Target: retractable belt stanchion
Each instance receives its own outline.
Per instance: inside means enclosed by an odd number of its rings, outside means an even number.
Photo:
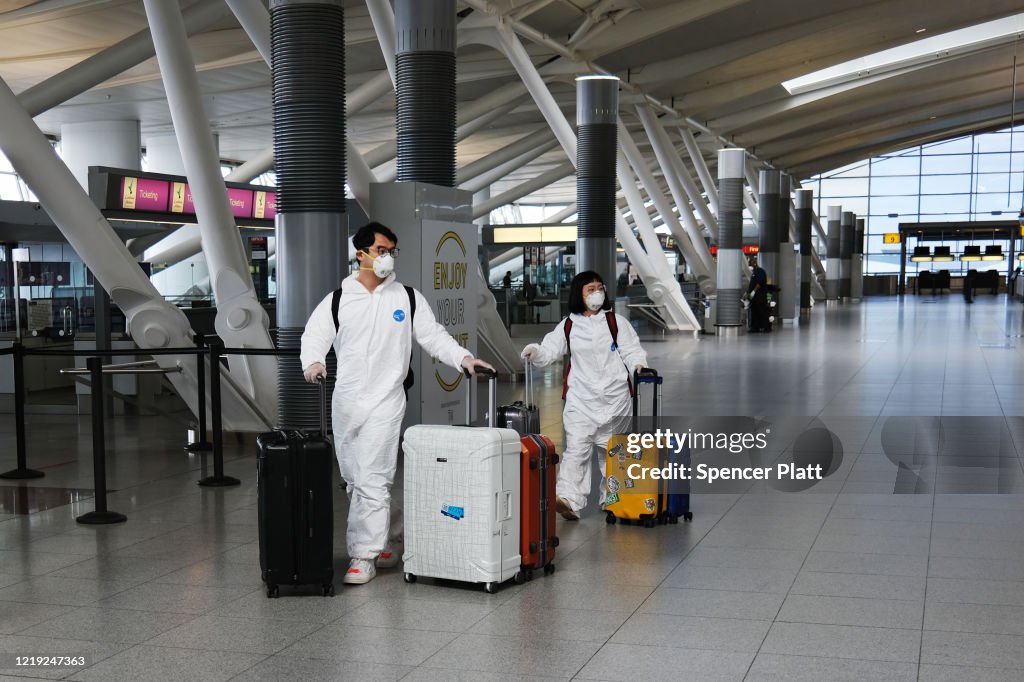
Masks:
[[[195,334],[195,344],[199,350],[196,357],[197,371],[198,405],[198,426],[197,441],[186,445],[184,449],[189,452],[207,452],[212,450],[212,446],[207,440],[206,403],[205,338],[203,334]]]
[[[209,345],[211,365],[210,369],[211,375],[210,395],[213,421],[212,427],[214,470],[214,474],[198,481],[199,486],[210,487],[222,487],[239,485],[241,480],[223,474],[223,435],[221,413],[221,367],[220,362],[224,348],[219,340]]]
[[[40,471],[27,468],[26,453],[24,364],[23,345],[19,342],[15,342],[12,346],[11,351],[13,364],[17,459],[17,468],[0,474],[0,479],[31,479],[43,477],[44,473]]]
[[[75,518],[78,523],[89,524],[108,524],[124,522],[128,519],[125,515],[107,509],[105,469],[105,427],[102,360],[98,357],[88,357],[87,364],[91,381],[91,394],[92,416],[95,504],[95,510]]]

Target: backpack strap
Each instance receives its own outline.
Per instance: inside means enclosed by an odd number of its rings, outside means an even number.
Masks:
[[[332,306],[331,304],[332,313],[336,334],[340,331],[339,312],[340,301],[343,289],[340,287],[334,291],[332,297]]]
[[[607,311],[605,314],[607,323],[613,340],[613,349],[617,354],[618,350],[617,340],[618,328],[616,314],[612,311]],[[627,366],[627,383],[630,397],[633,397],[635,390],[631,380],[629,368]]]
[[[416,310],[416,304],[415,293],[412,287],[408,286],[403,286],[406,292],[409,300],[410,310],[410,336],[413,332],[412,329]],[[410,355],[410,363],[406,378],[403,382],[403,388],[407,394],[409,390],[413,385],[415,380],[414,373],[412,367],[412,352]]]
[[[567,354],[569,355],[570,359],[567,363],[563,375],[563,382],[562,399],[565,400],[567,395],[568,386],[567,381],[571,367],[571,350],[570,333],[573,323],[570,317],[566,317],[563,327],[567,349]]]
[[[342,288],[338,288],[333,292],[331,308],[336,334],[340,331],[339,311]],[[408,286],[403,286],[406,292],[409,300],[410,314],[410,334],[412,334],[412,323],[413,325],[416,309],[416,304],[415,293],[412,287]],[[413,386],[415,378],[411,364],[412,360],[412,355],[410,355],[410,366],[406,377],[403,383],[403,387],[406,392]]]

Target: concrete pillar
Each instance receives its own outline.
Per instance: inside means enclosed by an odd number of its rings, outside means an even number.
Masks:
[[[718,150],[719,199],[719,236],[717,266],[717,281],[718,285],[716,319],[716,327],[719,332],[735,333],[741,326],[741,306],[740,301],[743,289],[741,267],[743,194],[745,150],[733,148]]]
[[[840,298],[840,227],[842,211],[842,205],[830,205],[827,209],[827,248],[826,271],[826,302],[838,302]]]
[[[768,284],[773,285],[778,283],[779,223],[779,210],[780,172],[771,170],[762,170],[759,174],[759,198],[758,202],[759,212],[758,226],[759,238],[759,261],[766,273]]]
[[[851,267],[851,300],[858,303],[863,297],[864,240],[866,220],[862,218],[857,218],[854,236],[853,251]]]
[[[61,156],[79,184],[88,192],[88,166],[107,166],[135,170],[140,168],[141,155],[139,122],[135,120],[116,120],[62,124],[61,129]],[[101,285],[98,279],[94,278],[93,298],[95,346],[89,345],[98,349],[111,349],[112,343],[109,294]],[[127,395],[137,394],[135,376],[118,377],[116,383],[109,375],[104,377],[107,414],[114,414],[113,389]],[[88,387],[76,382],[76,396],[81,408],[87,409],[86,404],[91,391]],[[75,365],[85,366],[85,358],[79,358]]]
[[[108,166],[136,170],[140,169],[140,133],[139,122],[135,120],[117,120],[62,124],[61,129],[61,156],[83,188],[88,189],[88,166]]]
[[[790,238],[791,178],[787,173],[780,173],[778,221],[779,253],[777,286],[779,287],[778,303],[776,312],[778,317],[784,322],[792,323],[796,321],[797,315],[798,291],[796,263],[796,258]]]
[[[840,299],[848,303],[851,297],[852,261],[856,220],[855,213],[845,210],[841,215],[840,228]]]

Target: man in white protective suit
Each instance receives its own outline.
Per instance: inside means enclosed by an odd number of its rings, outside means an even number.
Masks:
[[[350,502],[346,545],[351,561],[343,582],[357,585],[374,579],[377,566],[384,568],[396,565],[401,552],[398,536],[389,543],[389,526],[400,526],[400,509],[391,510],[391,491],[396,472],[400,431],[406,408],[406,385],[413,339],[433,357],[455,368],[462,368],[474,375],[476,367],[494,369],[458,344],[436,320],[422,293],[395,281],[394,258],[398,255],[397,236],[386,226],[373,222],[360,228],[352,240],[360,271],[344,279],[340,290],[327,295],[310,315],[301,342],[301,361],[306,381],[313,382],[326,373],[326,354],[333,344],[338,361],[338,373],[331,403],[336,453],[342,479],[347,483]]]
[[[539,344],[528,344],[521,355],[538,366],[546,366],[569,354],[563,389],[565,449],[558,471],[556,487],[556,510],[569,520],[577,520],[587,501],[591,486],[590,459],[596,448],[602,479],[599,502],[603,505],[606,493],[604,482],[607,444],[610,436],[628,432],[632,412],[631,373],[646,367],[647,357],[632,326],[626,318],[613,312],[602,278],[594,271],[578,273],[571,283],[568,304],[570,315],[564,319]]]

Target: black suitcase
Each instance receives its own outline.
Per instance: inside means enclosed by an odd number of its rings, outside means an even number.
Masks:
[[[321,432],[277,431],[261,434],[258,438],[257,477],[260,565],[269,598],[279,597],[279,585],[319,584],[325,596],[334,596],[332,472],[335,466],[334,448],[326,435],[326,383],[321,380]]]
[[[531,364],[527,359],[524,364],[525,400],[499,407],[497,411],[497,427],[513,429],[522,436],[540,433],[539,410],[533,400],[533,388]]]

